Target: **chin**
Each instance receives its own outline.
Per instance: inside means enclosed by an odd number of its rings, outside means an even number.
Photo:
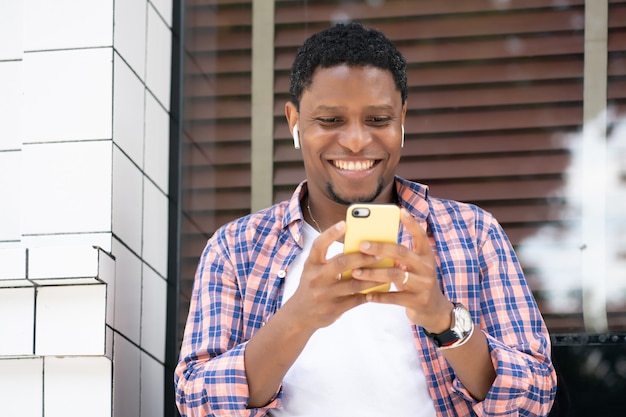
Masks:
[[[370,203],[375,201],[377,197],[381,194],[383,188],[381,183],[372,193],[368,194],[351,195],[347,195],[347,193],[341,193],[337,192],[331,184],[327,184],[327,191],[330,198],[337,203],[342,204],[347,206],[354,203]]]

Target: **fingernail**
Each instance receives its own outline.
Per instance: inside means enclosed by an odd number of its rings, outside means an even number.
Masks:
[[[340,221],[340,222],[336,224],[336,229],[339,231],[343,230],[345,227],[345,221]]]
[[[365,242],[361,242],[361,249],[367,250],[368,249],[372,247],[370,246],[372,246],[370,242],[364,241]]]
[[[360,269],[354,269],[352,272],[352,276],[355,277],[357,277],[361,275],[362,274],[362,270]]]

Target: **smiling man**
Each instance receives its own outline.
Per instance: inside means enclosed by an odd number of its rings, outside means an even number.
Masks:
[[[175,374],[177,403],[182,416],[443,416],[548,415],[557,388],[551,359],[548,333],[507,237],[493,216],[474,206],[431,197],[426,186],[399,178],[395,173],[402,151],[407,103],[406,67],[403,57],[382,33],[354,23],[337,25],[310,37],[298,51],[291,71],[291,98],[284,109],[297,148],[302,151],[306,176],[291,199],[225,225],[209,240],[198,266],[180,360]],[[342,254],[347,205],[356,202],[389,203],[401,206],[401,225],[397,243],[362,242],[359,253]],[[364,294],[360,291],[385,283],[393,284],[394,291]],[[394,267],[373,269],[367,267],[383,258],[393,258]],[[351,270],[353,279],[338,279],[345,270]]]

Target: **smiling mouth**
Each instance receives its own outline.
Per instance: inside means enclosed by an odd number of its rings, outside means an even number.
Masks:
[[[354,161],[334,160],[333,159],[332,163],[335,167],[341,170],[350,171],[366,171],[374,167],[377,162],[376,160]]]

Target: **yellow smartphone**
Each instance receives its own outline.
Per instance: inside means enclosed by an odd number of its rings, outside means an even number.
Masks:
[[[360,243],[364,241],[396,243],[398,238],[400,215],[399,207],[391,204],[355,203],[348,207],[346,218],[346,232],[344,238],[344,253],[351,253],[358,252]],[[367,266],[367,268],[384,268],[393,267],[394,261],[390,258],[385,258],[378,262]],[[377,291],[382,293],[390,290],[390,284],[386,283],[361,291],[361,294]],[[351,270],[342,273],[342,278],[347,279],[352,278]]]

